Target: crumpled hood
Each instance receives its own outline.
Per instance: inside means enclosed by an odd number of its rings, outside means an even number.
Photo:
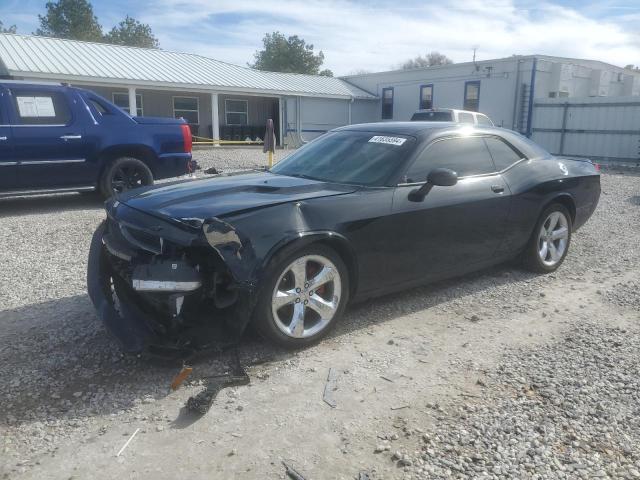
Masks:
[[[268,172],[249,172],[201,179],[164,184],[119,195],[118,201],[138,210],[164,217],[169,217],[192,224],[209,218],[220,217],[248,210],[290,202],[354,192],[357,187],[346,185],[341,185],[306,179],[272,174]]]

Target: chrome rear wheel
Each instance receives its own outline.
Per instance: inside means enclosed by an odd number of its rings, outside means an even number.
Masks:
[[[523,265],[529,270],[539,273],[549,273],[555,271],[563,262],[568,252],[572,234],[572,218],[567,207],[559,203],[553,203],[545,208],[538,218],[527,245],[522,253]]]
[[[550,213],[542,224],[538,236],[538,254],[540,259],[543,264],[549,267],[553,267],[562,260],[567,249],[569,236],[569,221],[565,214],[561,211],[554,211]]]

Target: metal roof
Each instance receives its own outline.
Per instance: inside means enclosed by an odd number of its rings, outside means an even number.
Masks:
[[[125,84],[150,88],[154,86],[240,92],[268,93],[282,95],[298,95],[343,98],[358,98],[373,99],[377,97],[338,78],[288,73],[265,72],[235,65],[194,54],[172,52],[163,50],[131,47],[27,35],[0,34],[0,74],[67,81],[75,81]]]

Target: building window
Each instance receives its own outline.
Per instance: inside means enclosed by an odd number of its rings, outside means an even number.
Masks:
[[[382,119],[393,119],[393,101],[394,91],[393,87],[382,88]]]
[[[225,99],[225,115],[226,125],[248,125],[248,100]]]
[[[433,109],[433,84],[429,84],[420,86],[420,98],[419,109]]]
[[[197,97],[173,97],[173,102],[174,118],[184,118],[188,124],[199,125],[199,103]]]
[[[465,83],[464,102],[463,109],[471,111],[479,111],[480,81],[469,81]]]
[[[113,92],[112,97],[113,103],[120,108],[130,114],[129,105],[129,96],[127,92]],[[143,99],[142,94],[136,94],[136,116],[143,116]]]

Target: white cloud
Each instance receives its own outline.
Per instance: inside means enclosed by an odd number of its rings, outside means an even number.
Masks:
[[[640,8],[615,8],[600,2],[580,6],[581,12],[549,2],[498,0],[480,0],[427,2],[419,0],[375,0],[371,2],[359,0],[283,0],[275,2],[252,0],[159,0],[152,2],[142,1],[128,3],[128,13],[151,25],[164,49],[191,52],[242,65],[251,61],[265,33],[279,30],[287,35],[298,35],[325,53],[325,66],[340,75],[359,69],[375,71],[390,69],[407,59],[436,49],[458,62],[471,60],[473,46],[478,46],[478,58],[485,59],[521,54],[542,54],[595,59],[623,66],[630,63],[640,64],[640,36],[636,27]],[[117,17],[125,16],[115,1],[109,11]],[[103,3],[100,10],[108,10]],[[0,20],[4,13],[0,6]]]
[[[548,3],[533,3],[520,6],[511,1],[446,1],[435,3],[419,2],[415,4],[379,1],[373,5],[347,0],[274,1],[271,9],[265,1],[249,1],[161,0],[157,13],[144,17],[159,34],[164,48],[192,51],[223,60],[241,64],[251,61],[253,52],[260,47],[264,33],[279,30],[288,35],[297,34],[325,52],[325,64],[337,74],[345,74],[356,69],[386,70],[411,57],[434,50],[444,53],[456,61],[470,61],[473,47],[478,46],[478,58],[492,58],[533,53],[595,59],[619,65],[640,62],[640,36],[622,27],[629,16],[639,15],[637,11],[625,11],[615,18],[617,23],[595,20],[572,9]],[[237,19],[226,24],[214,20],[220,14]]]

